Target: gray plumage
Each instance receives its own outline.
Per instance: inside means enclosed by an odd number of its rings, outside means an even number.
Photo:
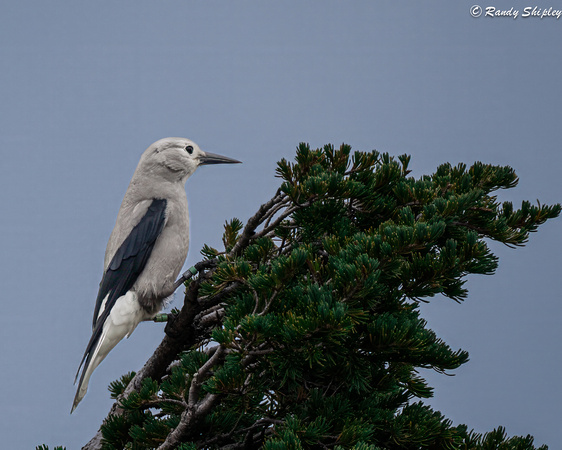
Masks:
[[[200,165],[226,163],[239,163],[239,161],[200,150],[194,142],[184,138],[165,138],[154,143],[143,153],[125,195],[106,249],[103,275],[94,311],[92,335],[80,364],[76,379],[82,370],[71,413],[86,394],[90,377],[93,371],[121,339],[130,335],[141,321],[153,318],[160,310],[165,299],[173,294],[175,282],[187,256],[189,244],[189,219],[185,183]]]

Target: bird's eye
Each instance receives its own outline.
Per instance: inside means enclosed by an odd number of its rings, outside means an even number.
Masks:
[[[188,153],[189,154],[191,155],[192,154],[194,149],[192,148],[194,147],[190,145],[185,148],[185,149]]]

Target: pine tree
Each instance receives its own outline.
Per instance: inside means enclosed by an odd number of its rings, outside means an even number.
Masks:
[[[439,294],[461,303],[468,295],[464,284],[468,274],[493,274],[499,261],[486,244],[491,239],[513,247],[522,246],[541,223],[560,214],[561,206],[532,205],[525,200],[518,210],[509,202],[499,203],[493,192],[514,187],[518,180],[512,168],[475,163],[471,166],[442,164],[432,176],[409,177],[409,155],[394,157],[374,151],[352,153],[349,145],[312,150],[306,144],[299,145],[294,164],[281,159],[276,172],[282,183],[277,192],[245,225],[236,218],[225,224],[223,251],[205,246],[193,277],[187,280],[184,306],[170,317],[162,343],[140,372],[128,374],[110,385],[111,396],[117,400],[97,436],[85,448],[126,449],[303,449],[307,448],[402,449],[534,449],[531,436],[508,438],[501,427],[485,435],[476,434],[463,425],[457,426],[422,402],[432,396],[432,389],[415,369],[430,368],[442,373],[453,371],[469,360],[467,351],[453,349],[440,339],[420,316],[419,303]]]

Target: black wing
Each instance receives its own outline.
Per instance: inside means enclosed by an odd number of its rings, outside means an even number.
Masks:
[[[164,227],[167,201],[163,199],[154,199],[139,223],[135,226],[114,255],[108,267],[101,280],[93,318],[93,328],[95,328],[102,303],[105,297],[109,294],[103,313],[109,312],[117,299],[126,293],[133,285],[144,268],[153,248],[155,242]]]
[[[167,200],[154,198],[147,211],[140,221],[131,231],[115,254],[102,278],[96,302],[93,321],[93,332],[77,372],[87,358],[86,367],[88,366],[90,356],[101,334],[104,323],[118,298],[126,294],[134,284],[145,266],[153,249],[154,245],[164,226]],[[103,301],[107,297],[102,315],[98,318]]]

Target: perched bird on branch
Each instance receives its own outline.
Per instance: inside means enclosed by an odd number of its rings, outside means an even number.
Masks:
[[[106,249],[103,275],[95,305],[93,320],[93,332],[77,372],[76,379],[82,370],[71,412],[75,409],[86,393],[91,374],[118,342],[130,335],[141,321],[153,318],[161,309],[165,299],[171,295],[177,287],[176,280],[187,256],[189,243],[189,219],[187,199],[184,184],[200,165],[231,163],[239,163],[240,161],[203,151],[194,142],[184,138],[164,138],[152,144],[142,155],[125,195]]]

